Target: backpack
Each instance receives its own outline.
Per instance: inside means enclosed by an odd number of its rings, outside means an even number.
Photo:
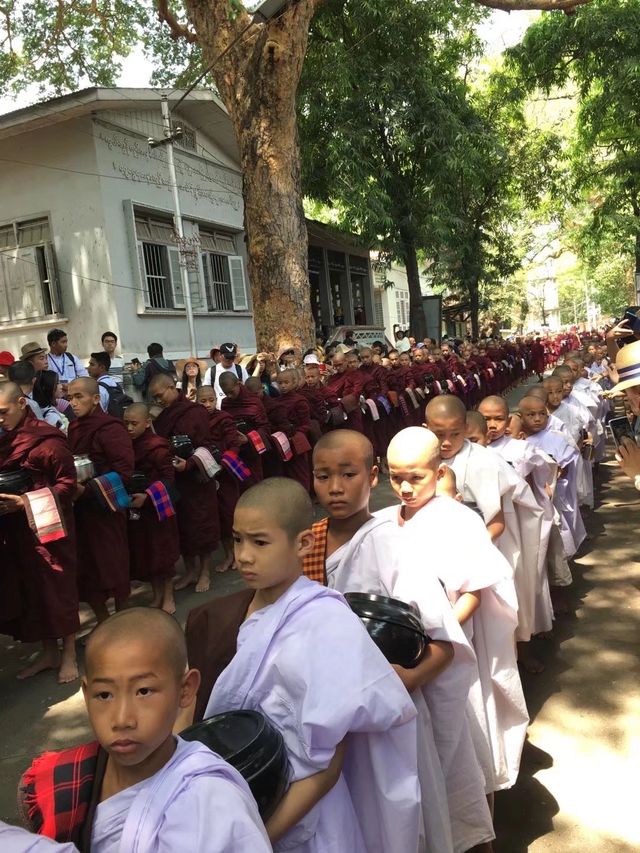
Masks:
[[[107,410],[108,414],[119,419],[123,419],[125,409],[133,403],[133,399],[124,392],[120,384],[112,386],[102,382],[98,382],[98,385],[106,390],[109,396],[109,400]]]

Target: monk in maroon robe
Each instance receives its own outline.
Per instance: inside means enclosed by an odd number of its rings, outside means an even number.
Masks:
[[[11,383],[0,385],[0,426],[4,431],[0,439],[0,470],[7,471],[22,469],[30,475],[33,484],[28,493],[47,488],[54,494],[66,536],[43,544],[30,525],[26,510],[26,500],[22,496],[0,494],[0,540],[10,558],[8,569],[17,573],[20,611],[10,625],[0,626],[0,630],[9,629],[14,638],[24,642],[42,642],[43,650],[38,659],[18,675],[21,680],[49,668],[58,669],[58,683],[66,683],[78,678],[75,647],[75,634],[79,627],[76,575],[76,542],[72,500],[76,485],[76,475],[73,457],[62,432],[33,415],[19,387]],[[63,638],[62,658],[58,648],[58,638]]]
[[[363,396],[374,401],[378,409],[379,417],[377,421],[365,412],[364,424],[366,434],[371,440],[380,463],[384,470],[386,465],[386,453],[389,440],[389,427],[390,415],[386,410],[384,403],[378,398],[382,397],[388,401],[388,383],[387,379],[388,371],[380,364],[374,362],[372,349],[365,347],[360,350],[360,370],[365,376],[365,383],[363,389]]]
[[[344,411],[346,418],[342,423],[332,425],[332,428],[344,428],[363,432],[363,422],[359,399],[364,383],[362,378],[350,375],[347,364],[347,356],[343,353],[337,352],[332,359],[332,365],[335,372],[328,379],[325,386],[325,398],[329,407],[334,408],[337,403]]]
[[[244,483],[242,489],[243,491],[260,481],[264,478],[264,474],[261,455],[247,436],[247,432],[257,432],[268,451],[271,446],[270,436],[271,430],[269,421],[261,399],[257,394],[252,393],[240,383],[236,375],[226,372],[221,375],[219,381],[221,389],[226,396],[222,400],[221,408],[232,417],[238,429],[243,435],[241,457],[252,473],[252,478]]]
[[[540,339],[541,338],[536,338],[529,348],[530,358],[530,364],[533,371],[538,375],[539,381],[543,381],[543,375],[545,368],[545,348]]]
[[[151,583],[153,590],[152,606],[161,608],[172,615],[175,611],[173,580],[176,564],[180,556],[179,534],[176,515],[161,520],[146,490],[151,483],[161,482],[168,491],[172,491],[175,483],[175,469],[173,465],[173,453],[170,443],[152,430],[148,406],[143,403],[134,403],[125,410],[124,423],[133,444],[136,472],[146,477],[146,486],[132,494],[128,531],[131,577]]]
[[[310,449],[302,450],[297,442],[301,442],[306,448],[310,448],[309,438],[311,417],[309,407],[305,399],[297,390],[299,380],[296,370],[284,370],[279,373],[277,381],[280,394],[278,401],[282,407],[288,423],[284,432],[290,440],[293,457],[283,463],[283,476],[297,480],[308,492],[311,486],[311,472]]]
[[[304,365],[304,387],[299,388],[300,393],[305,397],[310,408],[311,422],[311,440],[312,446],[319,439],[325,430],[328,418],[327,403],[322,388],[322,376],[319,364],[312,363]]]
[[[91,489],[79,483],[76,489],[75,515],[78,545],[78,585],[80,600],[89,603],[100,622],[109,617],[106,601],[113,596],[117,610],[124,606],[130,594],[129,557],[127,531],[127,513],[123,510],[112,511],[102,507]],[[69,426],[69,446],[74,455],[87,454],[93,463],[96,476],[114,472],[118,474],[126,487],[134,469],[134,456],[132,444],[122,421],[107,414],[101,408],[99,390],[96,381],[89,377],[82,377],[69,384],[69,399],[76,418]]]
[[[242,437],[230,415],[216,408],[217,396],[212,386],[201,386],[197,393],[197,401],[205,410],[209,418],[209,431],[212,451],[222,453],[230,451],[240,454]],[[218,572],[224,572],[233,567],[234,563],[233,542],[232,533],[234,512],[240,494],[239,479],[224,467],[217,478],[219,486],[217,496],[222,543],[225,551],[224,559],[214,568]]]
[[[217,484],[214,479],[205,479],[195,459],[192,455],[186,460],[175,457],[173,463],[176,470],[176,482],[180,498],[177,510],[181,553],[185,562],[186,574],[174,585],[177,590],[195,584],[196,592],[206,592],[209,588],[214,553],[220,542],[220,526],[217,493]],[[204,408],[196,403],[186,400],[176,387],[173,379],[166,375],[157,375],[150,383],[150,392],[155,402],[163,409],[154,422],[154,428],[159,435],[168,439],[180,435],[189,435],[194,449],[202,447],[210,450],[209,419]]]

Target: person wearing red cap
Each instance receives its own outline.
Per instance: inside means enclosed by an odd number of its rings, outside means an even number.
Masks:
[[[0,382],[9,377],[8,376],[8,368],[15,362],[15,358],[10,352],[6,351],[0,351]]]

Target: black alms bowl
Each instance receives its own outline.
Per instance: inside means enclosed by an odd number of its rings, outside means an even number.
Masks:
[[[149,478],[143,473],[138,471],[134,471],[127,485],[127,492],[130,494],[144,494],[149,487],[150,483]]]
[[[27,470],[21,468],[17,469],[0,471],[0,494],[21,495],[33,489],[34,485],[31,475]]]
[[[193,725],[179,734],[184,740],[200,742],[222,757],[240,773],[248,784],[256,801],[263,820],[267,820],[283,797],[289,782],[289,766],[283,738],[279,731],[259,712],[248,710],[238,710],[220,714]]]
[[[407,668],[413,668],[419,663],[430,640],[424,633],[418,610],[414,606],[398,600],[372,594],[351,592],[345,594],[345,598],[354,612],[361,620],[370,636],[389,662]]]
[[[191,457],[195,451],[190,436],[186,435],[175,435],[170,440],[175,456],[185,460]]]

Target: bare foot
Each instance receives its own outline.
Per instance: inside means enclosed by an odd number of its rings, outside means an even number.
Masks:
[[[214,568],[217,573],[223,573],[231,569],[234,563],[234,558],[233,554],[229,554]]]
[[[543,663],[532,656],[528,656],[523,658],[518,657],[518,665],[522,667],[527,673],[534,674],[539,674],[545,671],[545,667]]]
[[[176,610],[176,606],[175,601],[172,595],[165,598],[162,604],[162,609],[167,613],[171,615],[175,614]]]
[[[208,571],[202,572],[200,576],[196,585],[195,592],[200,593],[207,592],[210,588],[210,578],[209,573]]]
[[[198,577],[191,573],[187,573],[177,580],[174,585],[174,590],[181,590],[186,588],[192,586],[198,582]]]
[[[33,676],[43,671],[50,669],[57,669],[60,665],[60,656],[59,652],[52,653],[50,652],[44,652],[38,654],[34,662],[21,671],[17,676],[18,680],[24,680]]]
[[[58,683],[62,684],[69,683],[75,680],[79,677],[79,672],[76,660],[67,661],[63,660],[58,673]]]

